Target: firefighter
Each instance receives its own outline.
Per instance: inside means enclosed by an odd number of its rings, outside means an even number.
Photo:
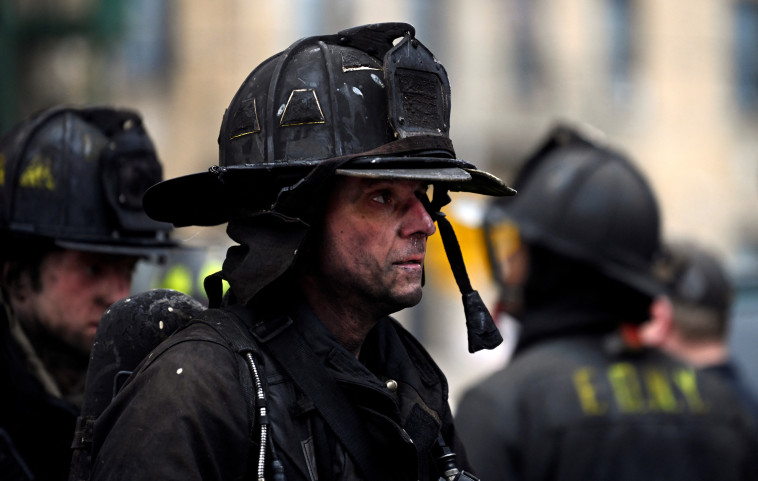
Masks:
[[[18,124],[0,139],[0,223],[2,279],[0,325],[0,427],[3,479],[66,480],[74,427],[82,395],[90,350],[100,318],[108,306],[129,293],[133,269],[138,259],[172,247],[170,225],[149,219],[140,204],[144,189],[161,180],[162,172],[154,147],[137,112],[103,107],[60,106],[45,110]]]
[[[719,257],[712,251],[691,241],[671,241],[665,246],[664,253],[655,270],[657,276],[666,288],[665,294],[656,298],[651,311],[651,320],[642,327],[641,334],[643,342],[661,349],[695,367],[722,377],[734,387],[758,420],[758,403],[737,362],[731,357],[728,342],[734,292],[733,285]]]
[[[501,196],[514,194],[501,180],[456,157],[450,137],[450,87],[445,70],[407,24],[391,23],[360,26],[334,34],[304,38],[257,66],[235,94],[221,124],[219,165],[203,173],[168,180],[149,189],[143,201],[149,216],[178,225],[213,225],[228,222],[227,233],[237,244],[229,249],[220,273],[205,279],[211,307],[202,318],[162,343],[137,370],[94,426],[93,479],[167,479],[406,480],[473,479],[452,423],[446,378],[423,347],[389,315],[421,301],[426,240],[439,228],[464,298],[471,352],[499,345],[500,334],[468,279],[454,234],[440,210],[449,200],[448,191],[465,191]],[[230,286],[222,303],[220,285],[222,277]]]
[[[518,232],[518,241],[501,250],[494,236],[489,241],[500,277],[504,301],[520,324],[520,333],[514,356],[507,366],[469,389],[463,396],[456,413],[456,424],[477,474],[484,479],[541,481],[546,480],[739,480],[756,479],[756,439],[748,413],[735,407],[734,393],[717,378],[704,376],[661,352],[642,347],[638,327],[648,319],[651,303],[663,290],[652,271],[660,252],[660,225],[658,205],[653,192],[634,164],[623,154],[570,126],[557,126],[524,165],[514,185],[520,192],[511,203],[494,202],[487,214],[487,232],[496,232],[495,226],[506,225]]]

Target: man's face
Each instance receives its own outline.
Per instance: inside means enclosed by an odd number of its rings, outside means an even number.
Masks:
[[[68,345],[83,352],[89,352],[102,314],[113,303],[129,294],[136,257],[82,252],[70,250],[63,250],[48,254],[40,266],[40,290],[35,290],[28,281],[24,283],[20,297],[16,295],[12,297],[14,310],[24,326],[31,329],[40,329],[58,338]]]
[[[317,282],[342,303],[377,314],[385,315],[417,304],[422,298],[422,276],[427,237],[437,230],[421,199],[426,197],[427,186],[424,182],[405,180],[385,180],[339,177],[328,204],[324,219],[323,230],[317,261]]]

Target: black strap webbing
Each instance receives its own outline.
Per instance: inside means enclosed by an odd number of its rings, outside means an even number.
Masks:
[[[503,339],[489,312],[477,291],[473,289],[468,276],[459,243],[451,224],[444,214],[440,209],[450,201],[447,189],[435,187],[433,201],[426,206],[432,217],[437,223],[444,249],[448,258],[455,280],[462,295],[467,328],[468,344],[469,352],[474,353],[482,349],[493,349],[502,343]]]
[[[366,480],[385,481],[392,478],[390,473],[383,464],[379,463],[367,442],[369,435],[354,408],[348,401],[334,379],[321,367],[323,363],[305,343],[298,331],[292,325],[292,320],[285,318],[268,321],[262,326],[251,327],[251,332],[270,356],[276,360],[292,379],[298,387],[312,402],[360,469]],[[226,308],[244,321],[250,318],[251,312],[242,305],[234,305]]]
[[[236,354],[238,359],[238,371],[243,393],[247,407],[248,415],[251,422],[249,429],[249,437],[252,441],[255,432],[256,408],[256,390],[252,376],[245,358],[246,353],[256,354],[257,350],[253,340],[245,330],[234,318],[231,314],[223,309],[209,309],[199,315],[198,319],[218,332]]]

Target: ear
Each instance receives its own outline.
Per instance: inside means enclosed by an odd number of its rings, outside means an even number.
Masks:
[[[671,334],[673,326],[673,307],[669,299],[664,296],[660,296],[653,301],[650,308],[650,320],[641,326],[640,331],[641,340],[645,345],[658,347],[664,344]]]

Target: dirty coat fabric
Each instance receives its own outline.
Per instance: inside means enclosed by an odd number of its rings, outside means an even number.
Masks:
[[[753,424],[729,388],[718,378],[698,373],[656,351],[645,350],[631,353],[615,349],[610,336],[584,334],[543,339],[518,352],[510,364],[465,393],[456,412],[456,423],[472,464],[483,479],[540,481],[547,480],[583,481],[602,480],[749,480],[758,477],[756,466],[758,447]]]
[[[728,359],[723,362],[702,368],[702,371],[708,373],[718,376],[734,388],[738,395],[742,400],[748,411],[752,413],[754,419],[758,422],[758,398],[749,385],[744,376],[741,369],[734,360]]]
[[[8,306],[0,300],[0,385],[2,389],[0,400],[0,479],[29,479],[31,474],[37,481],[58,481],[67,479],[71,455],[70,446],[79,409],[50,390],[55,388],[51,375],[45,372],[47,385],[39,377],[44,369],[40,360],[35,356],[31,345],[23,335]],[[21,341],[27,345],[25,350],[21,345]]]
[[[194,323],[165,341],[138,369],[95,426],[93,449],[93,480],[230,480],[253,479],[257,463],[257,428],[249,443],[250,417],[236,357],[218,333],[204,323]],[[444,376],[419,343],[392,318],[383,318],[369,335],[362,348],[360,362],[342,348],[306,306],[300,304],[290,313],[295,322],[292,327],[322,363],[307,368],[324,370],[335,380],[371,434],[367,441],[380,462],[388,466],[393,480],[438,480],[431,447],[440,432],[458,454],[463,468],[467,468],[465,454],[458,445],[447,400],[448,388]],[[345,480],[366,479],[308,398],[264,349],[259,360],[268,388],[271,434],[277,455],[283,464],[286,481]],[[271,477],[268,454],[267,479]]]

